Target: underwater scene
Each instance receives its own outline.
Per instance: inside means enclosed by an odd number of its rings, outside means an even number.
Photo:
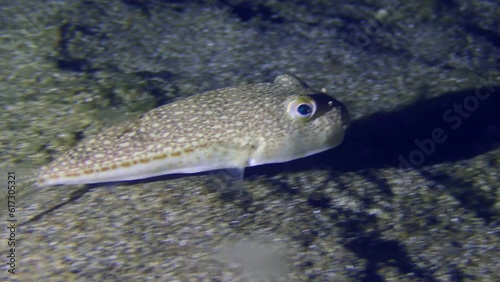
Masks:
[[[500,2],[491,0],[412,1],[383,0],[363,1],[130,0],[20,1],[0,1],[0,109],[1,281],[356,281],[368,282],[401,281],[500,281],[500,19]]]

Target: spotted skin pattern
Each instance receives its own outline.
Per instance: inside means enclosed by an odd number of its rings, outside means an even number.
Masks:
[[[230,87],[206,92],[173,102],[152,110],[142,115],[136,120],[106,129],[101,133],[87,139],[46,166],[39,170],[38,185],[74,184],[93,183],[141,179],[160,175],[176,173],[191,173],[226,168],[241,168],[269,163],[284,162],[317,153],[334,147],[341,143],[346,129],[349,123],[349,116],[346,109],[341,103],[322,92],[314,91],[299,79],[291,75],[286,74],[278,76],[272,83],[261,83],[238,87]]]

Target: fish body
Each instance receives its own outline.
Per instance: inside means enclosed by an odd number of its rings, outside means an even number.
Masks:
[[[346,129],[349,123],[349,115],[343,104],[322,92],[311,90],[301,79],[285,74],[276,77],[272,83],[260,83],[237,87],[230,87],[206,92],[173,102],[152,110],[131,121],[106,129],[95,136],[85,140],[41,169],[38,178],[38,185],[98,183],[103,182],[133,180],[174,173],[191,173],[228,168],[241,168],[263,164],[284,162],[308,156],[334,147],[341,143]]]

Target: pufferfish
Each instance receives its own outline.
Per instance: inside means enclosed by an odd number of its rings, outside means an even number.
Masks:
[[[137,119],[107,129],[98,134],[83,141],[75,147],[39,170],[38,185],[79,184],[124,181],[141,179],[168,174],[191,173],[221,169],[242,168],[264,164],[285,162],[318,153],[337,146],[341,143],[350,121],[348,111],[343,104],[325,93],[327,90],[317,91],[313,90],[295,76],[284,74],[276,77],[272,83],[264,83],[252,84],[240,87],[230,87],[206,92],[179,100],[154,109],[141,115]]]

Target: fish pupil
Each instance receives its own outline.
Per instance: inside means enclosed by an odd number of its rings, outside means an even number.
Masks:
[[[297,111],[300,115],[305,116],[309,116],[311,114],[312,110],[311,106],[310,106],[306,104],[302,104],[297,107]]]

